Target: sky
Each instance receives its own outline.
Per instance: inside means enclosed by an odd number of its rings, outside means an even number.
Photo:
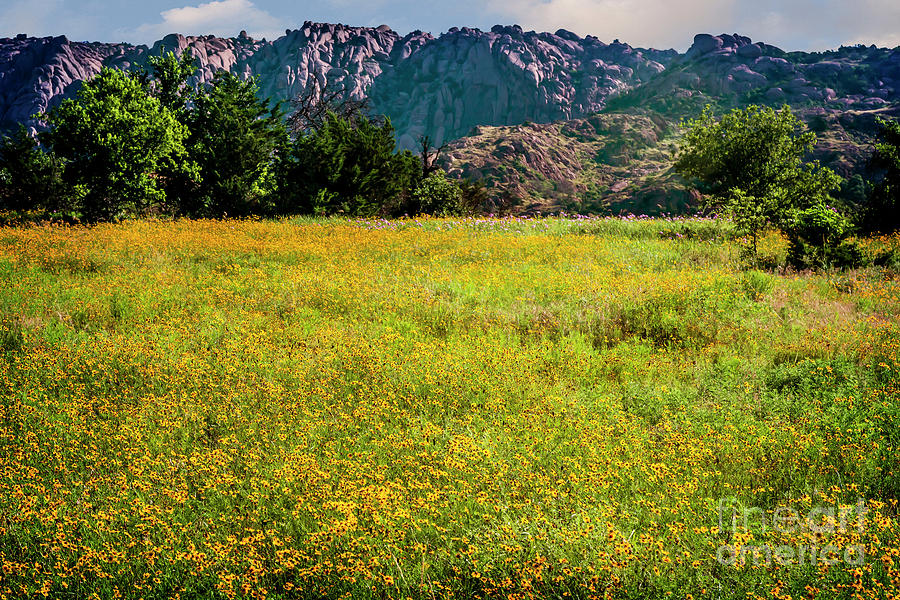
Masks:
[[[208,0],[0,0],[0,38],[25,33],[33,36],[66,35],[69,39],[83,41],[150,43],[173,31],[187,35],[211,34],[235,37],[242,29],[255,38],[275,39],[307,20],[366,26],[388,25],[403,35],[417,28],[438,35],[453,27],[469,26],[486,30],[495,24],[520,24],[525,30],[552,31],[563,28],[583,36],[591,33],[607,43],[617,39],[635,46],[686,51],[696,33],[737,33],[790,50],[825,50],[858,43],[892,47],[900,45],[900,0],[446,0],[439,2],[427,0]]]

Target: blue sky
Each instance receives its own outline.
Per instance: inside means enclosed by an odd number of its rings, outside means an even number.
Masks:
[[[844,44],[864,43],[890,47],[900,45],[900,0],[613,0],[396,0],[312,0],[141,0],[0,0],[0,37],[24,33],[37,36],[66,34],[70,39],[113,42],[150,43],[168,33],[234,35],[244,28],[252,37],[273,39],[309,20],[372,26],[387,24],[402,34],[418,28],[437,35],[456,25],[488,29],[495,23],[517,23],[527,30],[553,31],[563,27],[582,35],[592,34],[607,42],[616,38],[633,45],[686,50],[695,33],[740,33],[791,50],[824,50]]]

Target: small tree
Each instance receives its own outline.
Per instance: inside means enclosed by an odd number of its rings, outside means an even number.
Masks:
[[[0,210],[21,211],[34,210],[56,212],[64,209],[68,191],[62,180],[63,164],[57,157],[41,150],[36,140],[30,135],[24,126],[20,125],[17,131],[10,136],[4,136],[0,142]]]
[[[288,127],[295,136],[299,136],[317,131],[325,125],[329,113],[333,114],[339,118],[354,124],[359,120],[366,117],[368,106],[368,98],[359,99],[353,98],[344,85],[335,87],[326,80],[320,84],[317,79],[311,77],[308,81],[304,92],[298,95],[291,103],[293,111],[288,120]]]
[[[65,178],[74,188],[80,199],[80,208],[83,218],[89,222],[115,219],[141,212],[153,204],[164,202],[166,196],[159,173],[191,170],[184,144],[188,131],[160,101],[148,95],[138,76],[105,67],[95,78],[84,83],[74,99],[67,100],[44,116],[51,128],[41,138],[55,154],[65,160]]]
[[[832,207],[820,203],[794,211],[790,220],[786,227],[789,236],[788,263],[796,269],[854,266],[862,260],[861,254],[856,246],[846,243],[845,239],[852,229],[848,219]]]
[[[440,155],[448,146],[446,143],[438,147],[432,146],[431,137],[426,135],[419,138],[419,147],[420,149],[419,156],[422,166],[422,180],[426,179],[432,174],[442,169],[437,162]]]
[[[877,122],[880,128],[880,141],[875,146],[875,151],[872,158],[872,167],[880,172],[881,178],[872,190],[864,210],[863,223],[867,230],[889,232],[900,229],[900,121],[896,120],[889,121],[879,118]]]
[[[717,121],[708,106],[699,118],[686,123],[687,130],[675,167],[680,174],[697,179],[702,190],[707,193],[708,204],[723,211],[734,219],[737,229],[751,238],[751,260],[755,264],[757,260],[757,244],[759,236],[770,227],[779,227],[788,231],[788,224],[798,222],[800,211],[814,207],[827,205],[830,192],[840,185],[841,179],[829,169],[822,167],[816,162],[803,164],[803,157],[813,149],[816,139],[791,112],[787,105],[777,112],[771,108],[752,105],[744,109],[732,110]]]
[[[173,52],[149,57],[148,61],[152,71],[151,90],[154,97],[158,98],[162,105],[181,117],[187,109],[187,105],[191,98],[193,90],[187,84],[188,79],[193,76],[197,68],[191,51],[184,51],[179,59]]]
[[[457,183],[448,179],[442,170],[436,170],[423,179],[412,193],[413,202],[417,209],[417,213],[435,216],[451,216],[461,214],[463,210],[462,203],[462,191]]]

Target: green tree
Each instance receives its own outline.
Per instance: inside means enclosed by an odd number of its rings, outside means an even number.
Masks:
[[[64,177],[74,187],[83,218],[90,222],[116,219],[141,212],[153,205],[166,202],[161,173],[189,172],[193,170],[184,146],[187,130],[159,100],[148,95],[137,76],[105,67],[98,76],[84,83],[74,99],[67,100],[44,116],[51,128],[41,138],[55,154],[66,161]]]
[[[290,155],[279,167],[282,186],[280,210],[285,213],[343,214],[366,216],[374,215],[395,204],[400,196],[413,188],[421,168],[416,157],[407,151],[396,154],[393,127],[388,119],[379,124],[361,115],[352,121],[329,112],[318,129],[302,134],[295,140]]]
[[[36,211],[58,212],[64,209],[68,191],[62,180],[63,165],[57,157],[41,150],[36,140],[30,134],[21,124],[15,133],[0,140],[0,211]]]
[[[872,231],[890,232],[900,229],[900,120],[887,120],[879,118],[877,122],[880,128],[879,141],[875,146],[875,151],[872,158],[872,166],[881,173],[881,178],[872,190],[865,208],[863,222],[866,229]]]
[[[820,268],[854,266],[862,260],[861,253],[855,245],[848,243],[845,239],[852,229],[848,219],[833,207],[821,203],[794,211],[790,220],[785,226],[789,236],[788,263],[795,268]]]
[[[462,191],[457,183],[448,179],[443,170],[438,169],[432,172],[419,183],[412,193],[412,198],[418,209],[417,213],[435,216],[451,216],[460,214],[462,210],[461,204],[462,198]]]
[[[700,117],[685,123],[687,129],[675,166],[679,173],[697,180],[710,205],[720,209],[733,218],[739,231],[751,237],[751,261],[757,261],[757,244],[760,234],[772,226],[793,231],[789,225],[802,221],[802,211],[828,205],[831,192],[840,185],[841,178],[816,162],[803,163],[803,159],[814,147],[816,139],[791,112],[787,105],[778,110],[752,105],[744,109],[734,109],[717,121],[710,108],[706,108]]]
[[[146,80],[145,85],[148,93],[159,100],[161,104],[171,111],[185,127],[189,127],[189,118],[195,89],[188,85],[188,80],[196,73],[196,63],[190,51],[186,49],[179,58],[172,52],[149,57],[148,61],[151,72],[142,75]],[[200,175],[196,168],[191,170],[178,170],[160,173],[161,180],[167,200],[167,205],[172,212],[184,212],[184,207],[196,206],[201,203],[197,200],[200,184]]]
[[[267,108],[268,102],[257,97],[258,88],[255,80],[242,81],[232,74],[219,71],[210,86],[197,92],[193,97],[194,108],[188,113],[186,121],[190,132],[188,146],[192,158],[198,162],[201,176],[192,201],[182,206],[182,211],[188,214],[202,216],[240,216],[268,212],[267,203],[273,183],[271,165],[277,154],[285,149],[288,140],[285,125],[278,110]]]
[[[191,98],[193,89],[187,85],[188,79],[193,76],[197,69],[193,55],[190,51],[184,51],[179,59],[172,51],[158,56],[151,56],[148,60],[152,74],[151,85],[152,95],[158,99],[164,106],[179,116],[187,110],[187,104]]]

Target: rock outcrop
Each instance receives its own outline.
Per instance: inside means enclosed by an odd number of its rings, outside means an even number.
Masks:
[[[738,106],[752,102],[772,104],[786,103],[796,106],[815,104],[841,109],[869,110],[900,102],[900,48],[892,50],[870,46],[843,47],[837,50],[816,53],[786,52],[776,47],[735,34],[715,36],[700,34],[686,53],[670,63],[668,69],[658,77],[633,88],[613,103],[616,107],[633,106],[649,107],[668,111],[691,102],[704,103],[713,100],[720,104]]]
[[[189,50],[196,59],[199,68],[191,83],[196,85],[211,80],[217,70],[228,70],[243,78],[258,77],[261,95],[278,102],[291,99],[303,91],[311,78],[341,87],[357,98],[365,97],[373,81],[385,68],[406,60],[433,37],[428,34],[415,32],[403,37],[385,26],[370,28],[307,22],[299,29],[286,31],[285,35],[272,42],[251,39],[243,33],[235,38],[170,34],[150,47],[115,44],[73,42],[64,38],[29,38],[21,34],[13,39],[0,39],[0,129],[18,123],[39,126],[33,115],[43,112],[75,93],[81,81],[97,74],[103,66],[125,69],[146,65],[149,56],[173,50],[177,55]]]
[[[550,122],[587,116],[608,107],[646,106],[666,110],[723,98],[735,105],[748,102],[807,104],[814,103],[865,110],[886,106],[900,100],[900,51],[857,46],[824,53],[790,53],[739,35],[697,35],[687,53],[640,49],[616,41],[607,44],[592,36],[582,37],[563,29],[551,34],[523,30],[518,26],[495,26],[489,31],[456,27],[437,38],[418,30],[402,37],[385,25],[374,28],[308,22],[273,41],[255,40],[243,33],[235,38],[170,34],[150,47],[69,41],[65,37],[0,39],[0,130],[21,122],[39,128],[34,117],[74,94],[81,81],[98,73],[103,66],[127,69],[147,64],[148,57],[165,51],[192,52],[200,66],[193,84],[209,81],[217,70],[226,69],[245,78],[257,76],[262,94],[276,101],[286,101],[302,92],[311,80],[347,90],[357,100],[368,95],[372,109],[392,118],[401,147],[412,148],[423,134],[440,143],[464,136],[476,126]]]
[[[438,143],[460,137],[477,125],[508,125],[531,121],[541,123],[587,115],[601,110],[610,95],[621,93],[664,72],[666,63],[676,56],[675,52],[644,51],[619,43],[607,44],[591,36],[583,38],[565,30],[549,33],[524,32],[519,26],[496,26],[488,32],[468,28],[454,29],[422,47],[421,51],[375,80],[369,95],[375,108],[392,117],[402,146],[413,147],[418,136],[428,134]]]

